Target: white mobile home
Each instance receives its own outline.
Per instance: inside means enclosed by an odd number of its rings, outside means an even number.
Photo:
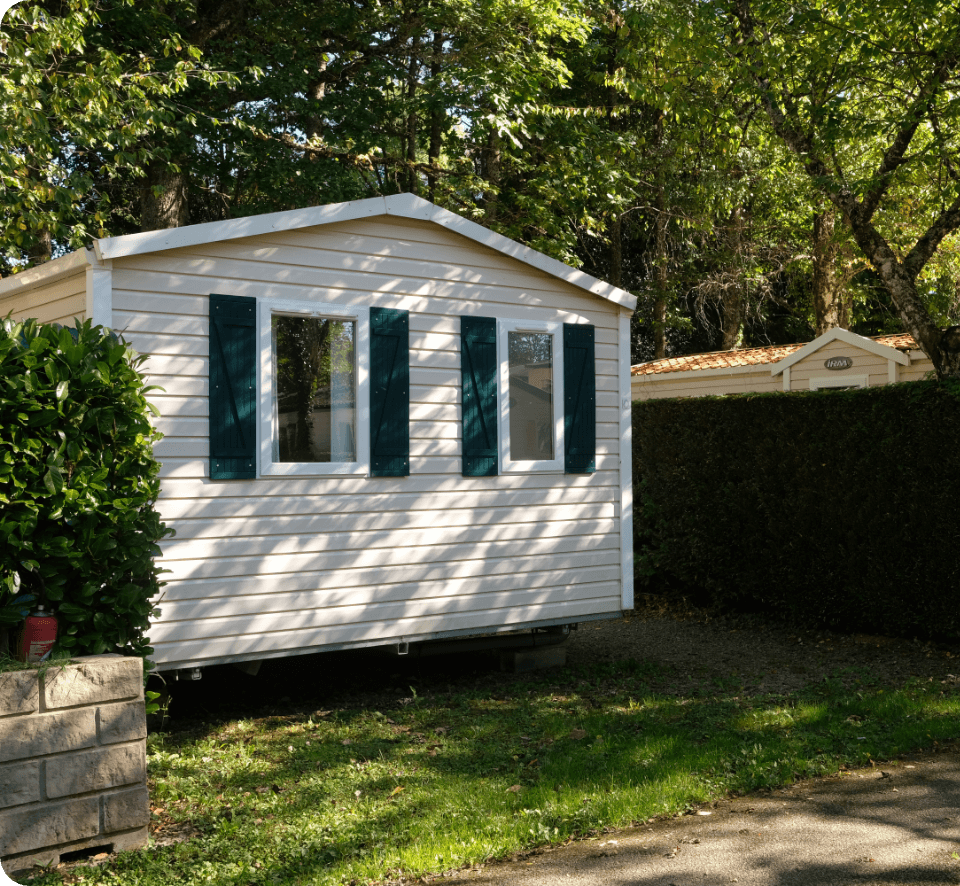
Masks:
[[[904,333],[865,338],[843,329],[830,329],[811,342],[712,352],[660,359],[632,366],[632,396],[634,400],[712,396],[757,392],[791,391],[866,387],[922,379],[934,371],[932,363],[909,334]]]
[[[167,582],[150,635],[160,670],[334,649],[557,625],[613,616],[632,606],[632,525],[629,325],[634,297],[408,194],[99,240],[92,247],[0,281],[0,314],[66,323],[82,317],[114,329],[149,359],[145,365],[164,438],[155,449],[163,468],[159,511],[177,535],[162,543]]]

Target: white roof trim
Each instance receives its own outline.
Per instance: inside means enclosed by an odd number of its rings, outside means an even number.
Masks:
[[[853,333],[841,328],[834,328],[824,333],[798,350],[772,365],[770,371],[771,375],[776,375],[812,354],[830,342],[838,341],[903,365],[909,365],[910,361],[909,357],[898,350]]]
[[[85,250],[79,250],[0,280],[0,299],[23,289],[32,287],[36,285],[51,283],[68,276],[85,268],[91,263]]]
[[[412,194],[401,194],[323,206],[265,214],[251,217],[102,239],[93,243],[99,259],[106,260],[233,239],[382,215],[430,221],[454,231],[474,241],[630,310],[635,309],[637,298],[629,293],[568,266],[558,261],[489,230]]]

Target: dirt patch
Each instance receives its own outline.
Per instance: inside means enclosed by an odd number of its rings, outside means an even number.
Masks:
[[[845,635],[837,632],[798,630],[752,615],[719,615],[687,605],[684,601],[650,596],[639,599],[637,608],[622,619],[581,624],[568,645],[568,663],[572,665],[628,660],[656,664],[649,683],[654,692],[681,695],[735,688],[746,694],[790,693],[827,679],[838,679],[849,687],[880,682],[894,687],[915,678],[956,684],[960,675],[960,645],[939,644],[860,634]]]

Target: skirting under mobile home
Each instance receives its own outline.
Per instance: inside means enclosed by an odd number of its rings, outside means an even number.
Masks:
[[[674,397],[719,396],[739,393],[851,388],[873,386],[922,379],[933,371],[932,361],[919,348],[910,335],[898,334],[866,338],[842,329],[832,329],[807,344],[794,344],[715,352],[662,359],[632,366],[631,375],[632,400],[639,400]]]
[[[161,516],[177,535],[161,543],[167,583],[150,636],[160,670],[309,652],[568,623],[613,616],[632,606],[632,526],[629,329],[634,297],[413,196],[401,195],[95,241],[92,247],[0,281],[0,314],[63,323],[86,318],[115,330],[149,359],[145,365],[164,438],[155,449],[162,466]]]

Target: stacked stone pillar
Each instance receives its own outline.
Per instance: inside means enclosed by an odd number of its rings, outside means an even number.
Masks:
[[[34,670],[0,673],[0,863],[8,875],[39,865],[57,864],[62,854],[82,850],[121,851],[146,845],[149,804],[146,782],[146,727],[141,659],[115,655],[79,657],[66,666],[52,666],[40,672]]]

